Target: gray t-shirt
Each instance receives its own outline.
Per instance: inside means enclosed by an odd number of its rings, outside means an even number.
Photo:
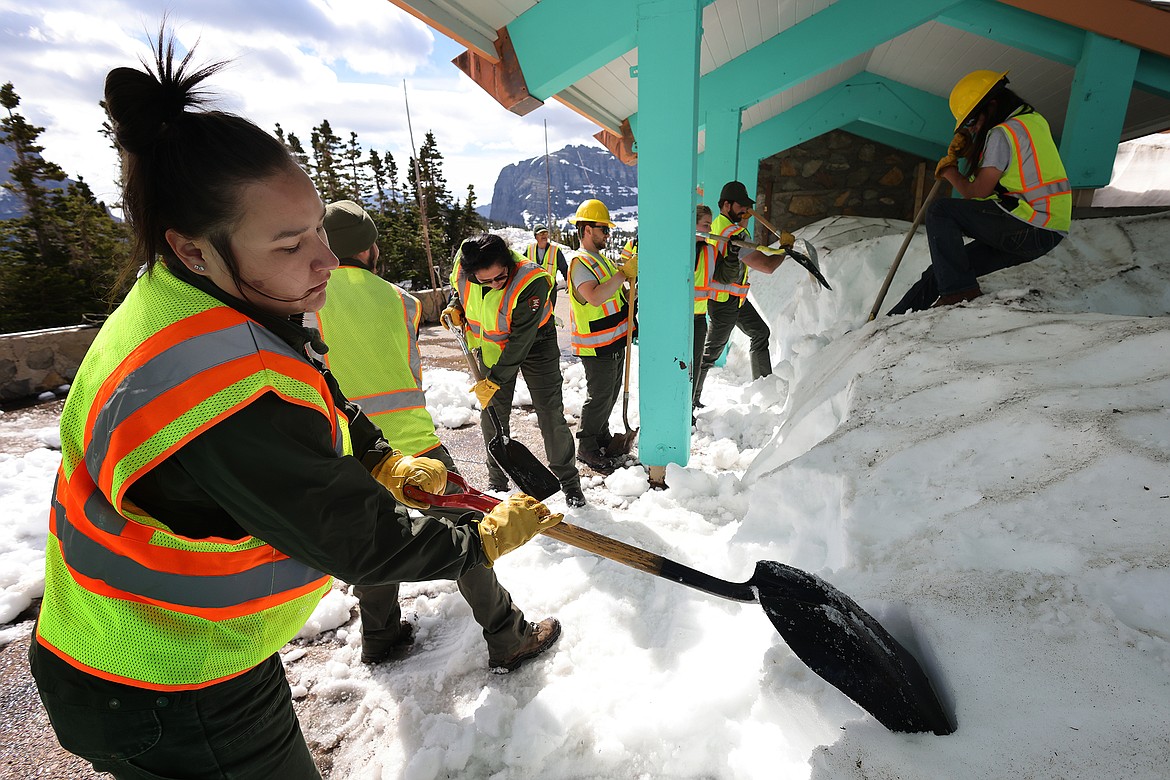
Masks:
[[[990,167],[1005,172],[1011,164],[1011,149],[1007,130],[1001,126],[996,126],[988,134],[983,152],[980,161],[980,167]]]

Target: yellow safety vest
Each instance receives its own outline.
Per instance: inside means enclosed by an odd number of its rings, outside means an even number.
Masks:
[[[748,281],[748,269],[746,265],[742,265],[742,273],[738,282],[721,282],[714,279],[714,263],[711,267],[712,278],[708,286],[710,293],[709,298],[718,302],[724,302],[733,297],[739,299],[740,306],[746,298],[750,287]],[[736,237],[747,232],[743,228],[721,213],[713,219],[711,232],[729,238]],[[727,255],[730,244],[725,244],[726,248],[720,248],[712,238],[708,240],[716,248],[717,256]]]
[[[538,254],[539,246],[535,241],[527,247],[526,253],[526,257],[528,261],[542,268],[551,278],[555,280],[558,269],[558,257],[563,256],[562,251],[565,247],[550,240],[549,244],[546,250],[543,260],[539,259]]]
[[[338,457],[352,453],[347,420],[334,403],[323,376],[306,359],[268,329],[177,278],[161,264],[140,279],[101,330],[79,369],[61,417],[62,457],[51,506],[43,604],[37,626],[37,642],[73,666],[104,679],[156,690],[198,689],[241,674],[273,654],[296,634],[329,587],[332,578],[292,559],[255,537],[193,539],[173,533],[162,518],[152,517],[126,499],[126,491],[138,479],[201,432],[267,393],[322,413],[333,431],[333,446]]]
[[[712,280],[710,275],[713,270],[717,255],[715,247],[707,242],[702,242],[696,246],[696,263],[694,279],[694,315],[706,314],[708,307],[708,301],[711,295],[711,284]]]
[[[628,306],[624,285],[620,285],[613,295],[599,307],[580,300],[572,282],[573,292],[570,296],[572,325],[571,344],[574,354],[581,356],[598,356],[612,354],[623,349],[629,327]],[[598,284],[604,284],[618,271],[611,261],[602,255],[582,250],[573,258],[573,262],[580,261],[596,280]]]
[[[1071,186],[1047,121],[1039,113],[1029,112],[1016,115],[997,126],[1005,129],[1010,139],[1011,165],[1001,176],[999,182],[1018,203],[1009,213],[1032,225],[1067,234],[1071,223],[1072,197]]]
[[[510,337],[513,311],[525,289],[542,274],[548,279],[550,296],[553,285],[552,279],[538,266],[526,260],[510,249],[515,266],[508,283],[503,289],[492,289],[471,281],[461,269],[461,254],[457,254],[450,278],[452,287],[458,290],[464,311],[466,339],[469,347],[480,349],[484,365],[490,368],[497,363]],[[541,310],[538,328],[546,324],[553,315],[550,298],[547,294],[542,301],[535,301]]]
[[[396,449],[408,455],[420,455],[440,445],[422,387],[422,367],[417,335],[421,320],[421,304],[411,294],[365,269],[351,266],[342,266],[333,271],[328,284],[326,304],[320,312],[304,314],[304,326],[318,328],[329,350],[321,359],[335,376],[347,397],[360,405],[364,413],[379,426],[388,442]]]

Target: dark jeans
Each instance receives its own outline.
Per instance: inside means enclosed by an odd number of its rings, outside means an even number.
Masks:
[[[702,361],[708,328],[707,315],[703,313],[694,315],[693,336],[693,344],[692,363],[690,369],[690,376],[692,388],[692,406],[694,407],[697,397],[696,388],[698,387]]]
[[[563,378],[560,367],[560,354],[555,328],[546,327],[537,337],[520,368],[531,396],[550,469],[557,477],[563,489],[580,487],[580,476],[575,464],[573,436],[565,419],[562,389]],[[489,405],[495,409],[505,436],[510,436],[510,418],[516,382],[514,378],[497,389]],[[486,462],[490,483],[495,484],[507,484],[508,476],[489,455]],[[496,434],[496,430],[485,409],[480,416],[481,429],[486,445]],[[486,373],[486,368],[481,361],[480,366]]]
[[[499,582],[493,570],[476,565],[456,581],[460,593],[471,608],[473,617],[482,628],[489,651],[489,658],[507,657],[513,654],[526,639],[526,622],[523,612],[515,606],[509,593]],[[355,586],[354,593],[359,598],[364,654],[376,656],[392,647],[400,636],[402,615],[398,584]],[[441,445],[423,455],[443,462],[450,472],[459,473],[446,447]],[[453,521],[469,512],[464,509],[446,511],[432,509],[424,513]]]
[[[899,314],[929,308],[940,295],[962,292],[976,288],[978,277],[1031,261],[1048,253],[1063,240],[1063,234],[1030,225],[1004,211],[996,202],[948,198],[935,201],[928,206],[925,222],[932,263],[902,299],[887,314]],[[964,237],[971,237],[972,241],[964,244]]]
[[[66,663],[38,645],[34,637],[30,651],[30,665],[50,721],[63,748],[91,762],[97,771],[111,773],[120,780],[195,780],[321,780],[292,707],[290,691],[279,656],[275,654],[256,667],[232,679],[195,691],[163,692],[123,685],[59,668]]]
[[[582,356],[581,360],[586,377],[587,397],[582,408],[577,438],[579,451],[595,453],[605,448],[611,437],[609,429],[609,418],[621,393],[624,375],[625,348],[615,354],[600,356]]]
[[[745,300],[740,307],[738,298],[732,297],[725,301],[708,301],[709,326],[698,380],[694,385],[692,405],[698,405],[707,373],[722,353],[730,339],[732,331],[737,327],[750,339],[749,353],[751,362],[753,380],[772,374],[769,348],[770,328],[750,302]]]

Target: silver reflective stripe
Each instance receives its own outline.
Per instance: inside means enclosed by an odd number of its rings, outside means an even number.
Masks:
[[[591,334],[576,333],[575,343],[579,346],[586,347],[599,347],[612,343],[618,339],[625,336],[628,331],[628,320],[623,320],[614,330]]]
[[[69,521],[64,507],[54,499],[53,504],[57,514],[57,536],[61,543],[63,556],[69,567],[84,576],[102,581],[116,589],[179,607],[206,609],[237,606],[248,601],[303,587],[321,578],[323,574],[290,558],[262,564],[243,572],[227,575],[185,575],[154,571],[99,544],[81,532]]]
[[[95,489],[86,500],[84,510],[91,523],[103,531],[115,535],[120,535],[129,521],[117,512],[101,492]],[[60,512],[64,515],[64,508],[54,499],[54,505],[58,507]]]
[[[1071,186],[1067,178],[1053,183],[1036,188],[1026,193],[1026,197],[1030,200],[1037,200],[1051,195],[1071,191]]]
[[[297,356],[295,352],[273,333],[250,321],[188,339],[167,349],[130,373],[113,392],[96,417],[91,440],[85,456],[86,467],[95,483],[99,482],[101,468],[108,454],[108,449],[114,430],[133,414],[198,374],[234,360],[265,350]]]
[[[421,390],[404,390],[395,392],[368,396],[361,398],[359,404],[363,412],[368,415],[400,411],[410,408],[425,407],[425,393]]]

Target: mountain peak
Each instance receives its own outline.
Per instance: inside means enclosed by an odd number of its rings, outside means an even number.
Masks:
[[[582,201],[592,198],[601,199],[613,213],[622,208],[637,207],[637,169],[622,163],[607,150],[599,146],[570,145],[548,155],[548,166],[544,155],[516,162],[502,169],[496,181],[491,202],[490,219],[528,228],[538,223],[564,223]],[[551,220],[548,212],[551,207]]]

